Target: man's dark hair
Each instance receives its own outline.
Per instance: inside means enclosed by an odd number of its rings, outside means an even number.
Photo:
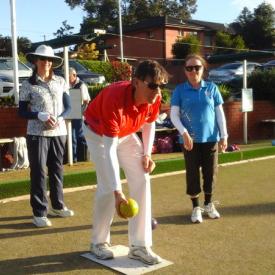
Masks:
[[[162,65],[161,67],[161,65],[156,61],[150,60],[146,60],[139,63],[134,73],[134,77],[144,81],[146,78],[147,77],[151,77],[154,82],[168,83],[166,82],[168,82],[169,75]]]

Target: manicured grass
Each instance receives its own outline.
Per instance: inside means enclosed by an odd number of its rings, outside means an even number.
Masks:
[[[275,240],[274,236],[275,210],[274,192],[275,158],[258,161],[253,161],[232,166],[220,166],[213,199],[219,201],[217,208],[221,215],[221,219],[212,220],[203,215],[203,224],[192,224],[190,220],[192,204],[189,198],[185,193],[186,182],[185,175],[174,175],[152,179],[152,216],[158,220],[158,226],[153,232],[153,251],[174,264],[147,274],[162,275],[172,275],[176,274],[193,275],[205,274],[218,275],[258,275],[275,274]],[[52,222],[53,226],[49,228],[36,229],[32,223],[32,211],[28,200],[4,203],[0,207],[1,246],[0,255],[0,274],[37,274],[88,275],[93,274],[108,275],[117,273],[101,265],[80,256],[89,251],[94,218],[93,209],[95,194],[94,190],[83,190],[65,194],[65,201],[67,206],[75,211],[75,216],[71,218],[61,218],[49,217]],[[128,222],[115,214],[111,229],[111,245],[129,245],[128,234]],[[128,184],[123,185],[124,194],[129,194]],[[203,205],[203,193],[199,202]]]
[[[229,153],[219,154],[219,164],[225,163],[251,159],[256,158],[273,155],[275,155],[275,147],[269,147],[259,148],[247,150],[233,152]],[[25,180],[20,180],[2,183],[0,185],[0,199],[8,198],[21,195],[28,194],[29,192],[29,179]],[[83,186],[88,185],[92,185],[96,184],[96,176],[95,171],[90,171],[86,172],[83,172],[67,174],[64,175],[64,188],[73,187]],[[153,175],[183,170],[185,169],[185,164],[183,158],[177,158],[173,159],[168,159],[156,160],[156,169],[152,172]],[[123,173],[121,173],[123,179],[125,178]]]

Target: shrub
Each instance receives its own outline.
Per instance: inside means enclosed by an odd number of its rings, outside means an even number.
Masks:
[[[258,70],[252,73],[250,77],[248,79],[248,87],[253,89],[253,96],[254,100],[269,100],[275,103],[275,69],[271,70],[266,70],[262,71]]]
[[[171,91],[167,88],[163,88],[161,94],[162,92],[162,103],[167,104],[171,103],[170,102],[171,96]]]
[[[101,90],[105,87],[106,87],[106,84],[98,84],[94,85],[88,86],[88,90],[91,100],[93,100]]]
[[[172,53],[175,58],[180,59],[184,59],[188,54],[197,53],[199,52],[200,48],[200,43],[198,37],[195,35],[188,35],[190,36],[178,38],[174,44],[172,46]]]
[[[14,96],[7,96],[3,97],[0,97],[0,107],[7,106],[16,106],[15,101],[15,100]]]
[[[266,70],[262,71],[260,70],[256,70],[248,77],[247,82],[247,87],[253,89],[253,99],[256,100],[267,100],[271,101],[275,103],[275,69],[271,70]],[[231,90],[231,94],[241,95],[241,93],[243,86],[243,78],[240,77],[235,79],[231,81],[226,84]]]
[[[113,82],[116,81],[125,80],[129,80],[131,79],[132,71],[132,67],[127,63],[126,62],[112,61],[111,63],[113,70]]]
[[[113,74],[113,70],[110,62],[97,61],[85,60],[77,60],[88,69],[93,72],[101,74],[105,76],[106,82],[110,83],[111,81],[112,83]]]
[[[231,88],[225,84],[219,84],[218,87],[220,92],[222,96],[224,101],[226,101],[230,98],[231,94]]]
[[[123,80],[131,80],[132,68],[128,63],[124,62],[115,61],[109,62],[100,61],[82,60],[78,60],[78,61],[91,71],[96,73],[103,74],[105,77],[107,83],[109,83],[118,81]]]

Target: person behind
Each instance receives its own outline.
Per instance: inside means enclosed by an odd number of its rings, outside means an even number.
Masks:
[[[214,83],[203,80],[203,74],[206,69],[206,62],[201,56],[194,54],[186,56],[184,69],[187,81],[177,86],[173,92],[171,100],[171,121],[179,132],[186,166],[186,171],[187,193],[190,197],[193,205],[193,209],[191,219],[192,223],[201,223],[203,210],[211,219],[220,218],[220,215],[216,209],[212,199],[214,184],[216,180],[218,156],[218,141],[222,152],[227,148],[227,137],[228,137],[225,117],[222,105],[223,100],[218,88]],[[204,209],[200,208],[199,201],[199,194],[201,193],[200,178],[200,166],[202,171],[204,200]]]
[[[158,117],[161,100],[161,87],[168,81],[168,75],[164,68],[157,62],[148,60],[140,63],[136,69],[133,80],[114,83],[103,89],[89,105],[84,114],[85,122],[84,133],[93,162],[94,160],[97,177],[97,186],[94,209],[93,233],[91,251],[97,258],[105,260],[114,257],[110,243],[110,227],[115,211],[120,217],[119,204],[127,201],[122,189],[120,177],[120,167],[124,170],[129,187],[129,194],[139,205],[139,214],[128,221],[128,235],[130,247],[128,257],[153,265],[161,262],[161,258],[152,251],[151,204],[150,178],[149,173],[153,171],[155,164],[151,157],[151,154],[155,131],[155,121]],[[142,128],[142,142],[135,133]]]
[[[47,227],[52,225],[51,221],[47,218],[47,214],[54,216],[66,217],[73,216],[74,212],[66,207],[64,203],[63,192],[63,158],[65,150],[66,137],[67,133],[64,117],[69,113],[71,109],[70,100],[68,92],[68,86],[63,78],[53,74],[53,68],[60,66],[63,62],[62,58],[55,56],[53,50],[50,46],[40,45],[34,53],[30,53],[26,55],[27,60],[34,64],[33,74],[29,79],[23,82],[19,96],[19,115],[28,119],[27,132],[27,146],[30,165],[30,178],[31,182],[30,195],[30,201],[33,213],[33,223],[38,227]],[[46,191],[46,187],[47,172],[48,172],[51,206],[49,210]]]
[[[80,89],[81,95],[81,104],[82,110],[83,112],[86,108],[90,100],[90,97],[87,86],[83,81],[81,81],[77,75],[76,70],[70,66],[69,71],[69,78],[70,88],[73,89]],[[78,161],[78,145],[82,145],[86,146],[86,143],[85,138],[83,132],[82,124],[83,120],[82,118],[78,119],[73,119],[71,120],[72,126],[72,133],[73,155],[73,161],[76,162]]]

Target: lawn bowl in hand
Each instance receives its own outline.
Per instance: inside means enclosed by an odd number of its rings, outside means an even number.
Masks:
[[[156,229],[156,228],[158,224],[157,220],[154,218],[152,218],[151,222],[152,226],[152,230]]]
[[[127,203],[122,202],[120,205],[120,214],[125,218],[131,218],[137,215],[139,210],[139,207],[137,203],[134,199],[130,198],[129,198]]]

